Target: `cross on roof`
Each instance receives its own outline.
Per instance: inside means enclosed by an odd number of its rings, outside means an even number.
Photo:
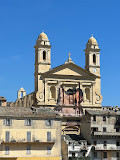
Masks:
[[[69,52],[69,60],[70,58],[71,52],[70,54]]]

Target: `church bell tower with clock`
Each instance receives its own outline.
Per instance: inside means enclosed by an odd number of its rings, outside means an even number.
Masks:
[[[100,76],[100,51],[99,46],[95,38],[93,37],[94,36],[90,37],[86,46],[86,49],[84,50],[85,52],[85,69],[98,76]]]

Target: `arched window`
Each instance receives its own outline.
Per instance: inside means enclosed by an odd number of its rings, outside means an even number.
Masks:
[[[55,99],[56,97],[56,93],[55,86],[51,86],[50,89],[50,96],[51,94],[50,98],[52,99]]]
[[[96,64],[96,56],[97,55],[93,54],[93,63]]]
[[[21,91],[21,98],[23,98],[23,91]]]
[[[87,88],[85,90],[86,95],[86,99],[90,101],[90,90],[91,89]]]
[[[46,60],[46,51],[43,51],[43,60]]]

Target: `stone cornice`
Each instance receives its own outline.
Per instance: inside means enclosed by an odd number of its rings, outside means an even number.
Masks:
[[[44,77],[49,77],[53,78],[51,77],[60,78],[66,79],[64,78],[77,79],[93,79],[93,80],[97,78],[101,78],[100,77],[95,75],[96,76],[80,76],[70,75],[66,75],[52,74],[42,73],[38,73],[38,75],[40,75]]]

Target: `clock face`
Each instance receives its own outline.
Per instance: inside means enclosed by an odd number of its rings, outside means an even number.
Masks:
[[[93,72],[96,73],[97,71],[97,69],[95,68],[93,68]]]

